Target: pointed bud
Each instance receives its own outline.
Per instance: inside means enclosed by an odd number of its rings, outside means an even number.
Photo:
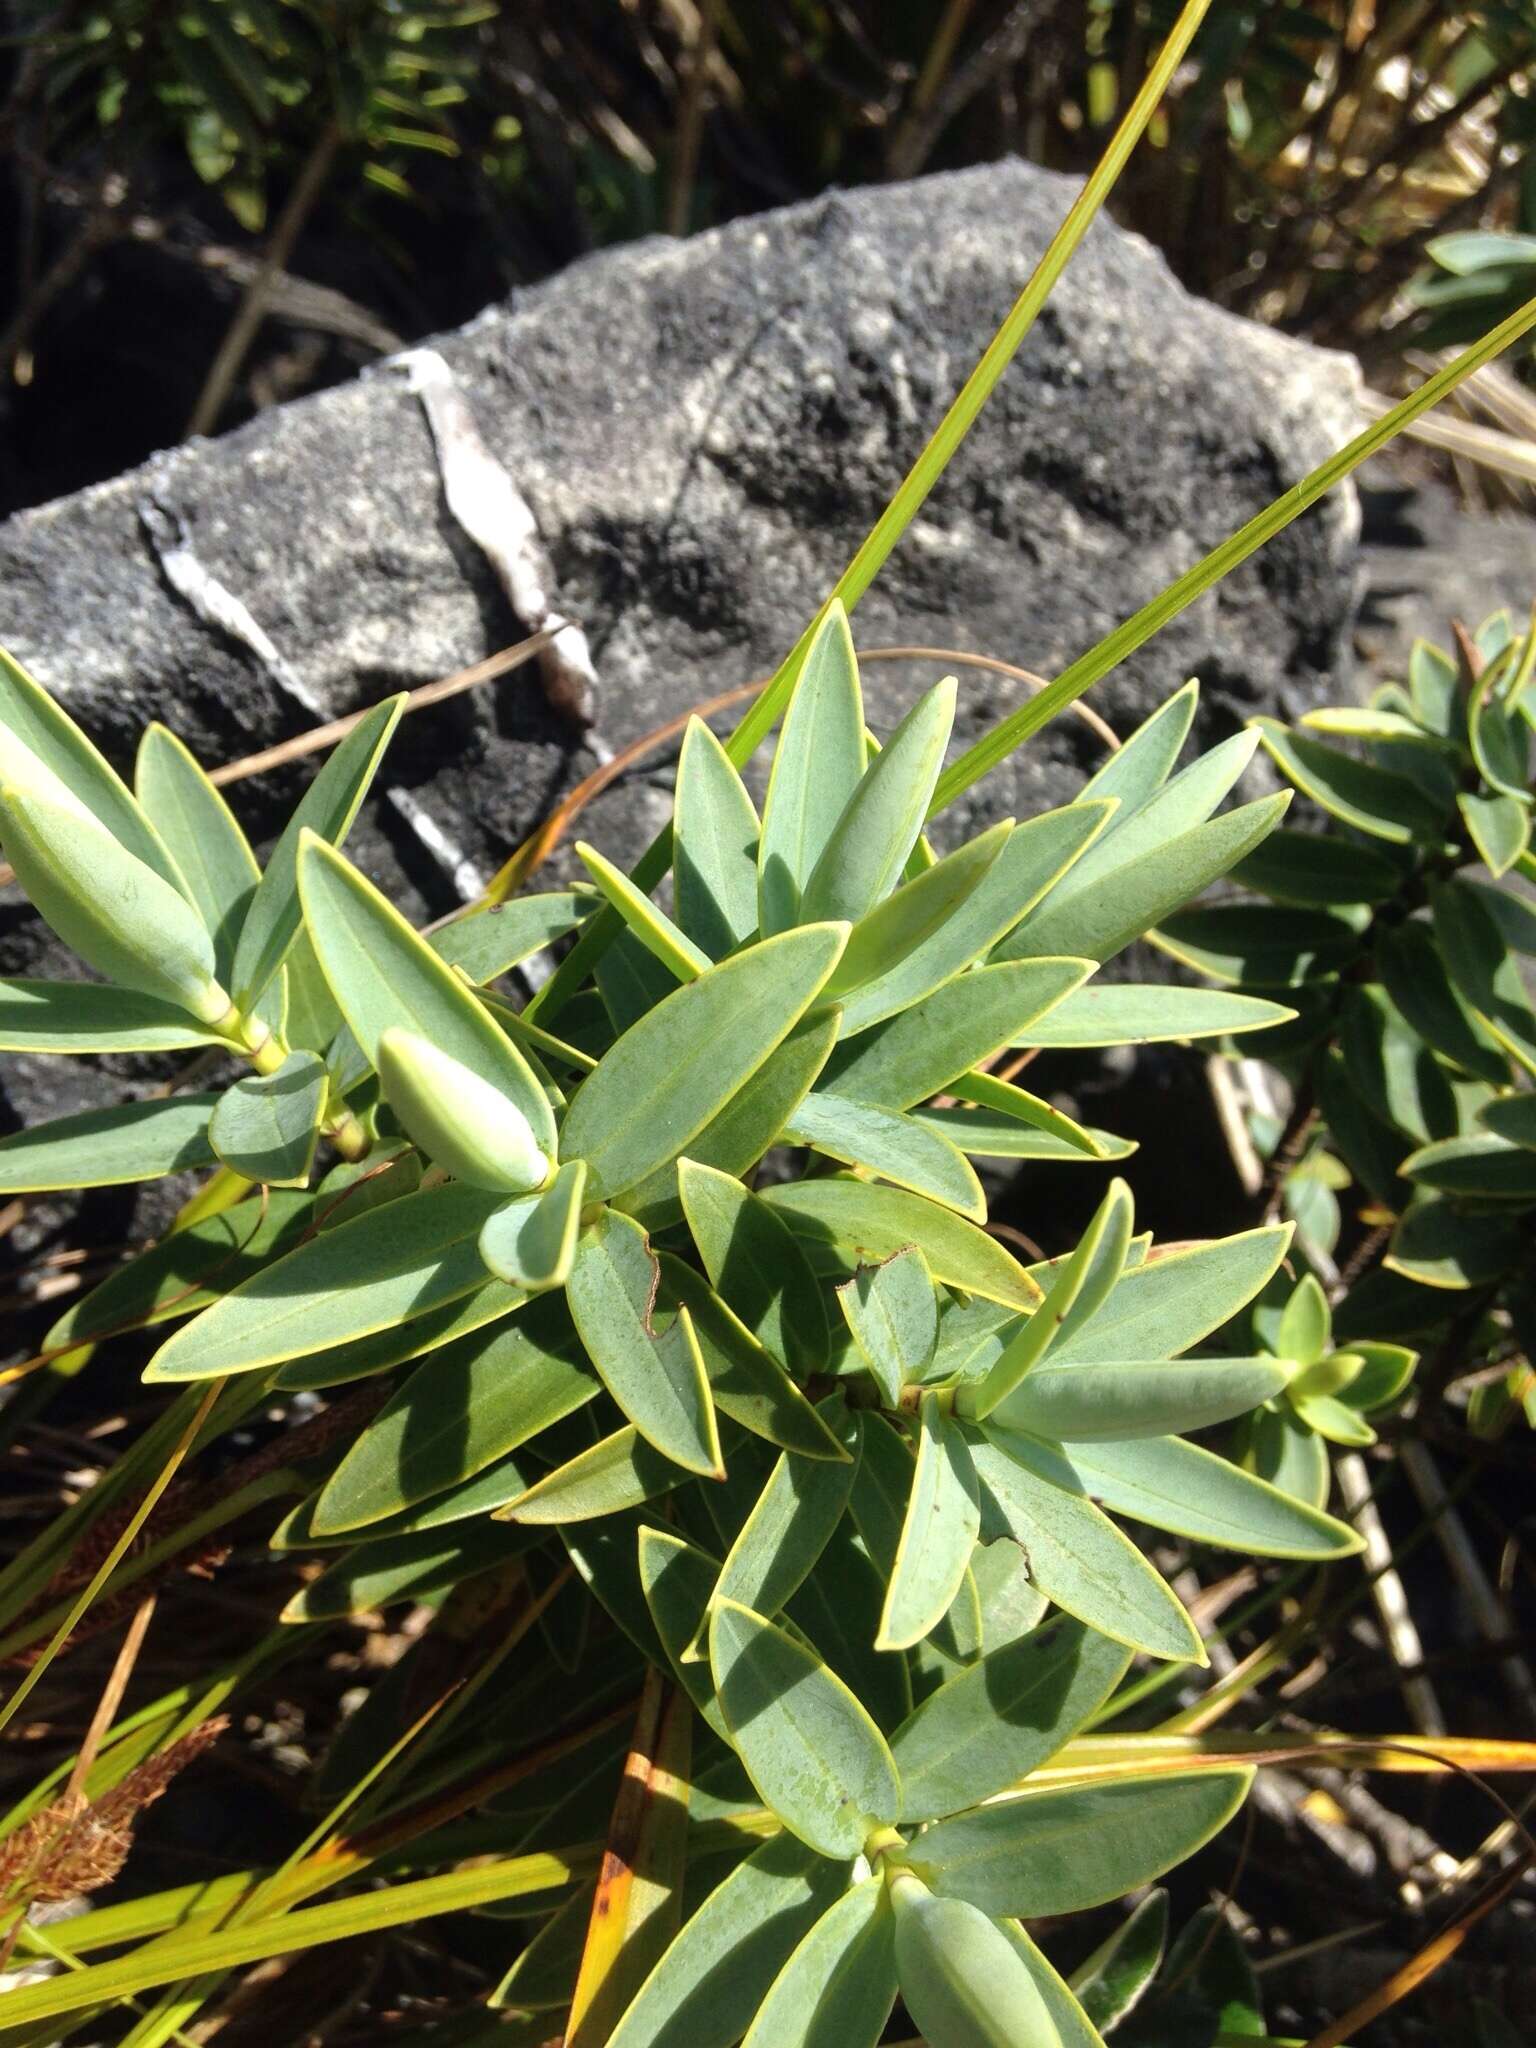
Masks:
[[[177,1004],[205,1024],[222,1024],[231,1001],[216,979],[213,944],[205,925],[183,896],[150,867],[127,850],[47,772],[36,788],[9,782],[0,792],[0,838],[20,883],[45,921],[87,964],[113,983]]]
[[[393,1027],[380,1035],[377,1066],[385,1094],[408,1134],[433,1162],[460,1180],[495,1191],[516,1195],[542,1187],[549,1178],[551,1164],[538,1145],[526,1117],[504,1094],[469,1068],[415,1033]]]
[[[911,1871],[894,1872],[890,1894],[896,1914],[895,1947],[900,1990],[909,2016],[931,2048],[1060,2048],[1060,2035],[1034,1977],[1001,1927],[969,1902],[934,1895]]]

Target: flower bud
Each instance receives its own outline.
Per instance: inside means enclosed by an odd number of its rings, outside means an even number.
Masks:
[[[21,885],[45,921],[90,966],[113,983],[176,1004],[207,1025],[222,1024],[231,1001],[216,979],[213,942],[202,920],[177,889],[125,848],[49,774],[47,790],[8,783],[0,791],[0,838]]]
[[[895,1915],[895,1951],[900,1990],[909,2016],[931,2048],[1060,2048],[1060,2037],[1051,2014],[1030,1970],[1001,1927],[967,1901],[936,1896],[911,1871],[896,1871],[890,1886]]]
[[[551,1163],[537,1143],[526,1117],[502,1092],[459,1061],[415,1033],[392,1027],[381,1034],[378,1044],[378,1068],[383,1091],[410,1137],[434,1163],[462,1181],[498,1192],[516,1195],[542,1187],[550,1177]]]

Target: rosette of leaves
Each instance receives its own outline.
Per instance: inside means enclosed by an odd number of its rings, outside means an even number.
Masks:
[[[1417,1354],[1404,1346],[1359,1338],[1340,1348],[1333,1344],[1332,1312],[1318,1277],[1308,1273],[1292,1288],[1281,1285],[1279,1275],[1250,1312],[1256,1345],[1279,1360],[1288,1375],[1283,1389],[1237,1424],[1235,1451],[1239,1462],[1287,1492],[1322,1507],[1332,1484],[1328,1444],[1359,1450],[1377,1441],[1369,1416],[1399,1400],[1413,1375]]]
[[[1325,1254],[1335,1249],[1339,1210],[1320,1209],[1306,1179],[1353,1186],[1356,1229],[1378,1234],[1382,1268],[1355,1282],[1336,1312],[1344,1350],[1361,1338],[1420,1338],[1475,1319],[1480,1306],[1493,1317],[1479,1355],[1529,1359],[1529,1287],[1536,1208],[1536,1019],[1529,989],[1536,923],[1524,885],[1535,878],[1531,745],[1536,713],[1536,636],[1501,611],[1461,639],[1455,657],[1423,641],[1414,646],[1405,682],[1384,685],[1365,706],[1317,710],[1292,729],[1264,719],[1256,727],[1270,759],[1322,815],[1322,829],[1278,831],[1233,871],[1244,895],[1178,912],[1153,935],[1157,943],[1214,984],[1292,1003],[1298,1016],[1266,1041],[1265,1052],[1292,1079],[1298,1108],[1288,1137],[1303,1144],[1289,1187],[1326,1226],[1315,1240]]]

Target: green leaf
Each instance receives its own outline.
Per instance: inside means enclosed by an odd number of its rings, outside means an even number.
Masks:
[[[293,1358],[277,1368],[272,1380],[273,1387],[295,1390],[326,1388],[378,1373],[433,1352],[512,1313],[528,1300],[525,1293],[496,1280],[487,1281],[403,1324],[389,1326],[361,1338]]]
[[[603,897],[617,911],[640,944],[655,957],[676,981],[689,982],[712,963],[710,954],[687,937],[628,877],[585,841],[578,841],[574,849]]]
[[[1243,1414],[1282,1390],[1288,1376],[1279,1361],[1263,1357],[1053,1365],[1039,1366],[994,1408],[999,1427],[1026,1431],[1034,1436],[1070,1444],[1130,1440],[1205,1428]]]
[[[241,1008],[248,1011],[278,971],[302,923],[298,873],[301,847],[306,831],[335,848],[344,843],[403,710],[407,698],[401,692],[369,710],[329,757],[290,819],[272,853],[241,927],[234,965],[234,995]]]
[[[299,847],[297,872],[306,925],[328,982],[369,1065],[379,1067],[381,1037],[396,1026],[427,1042],[436,1054],[452,1059],[500,1095],[521,1115],[546,1162],[556,1158],[555,1122],[547,1094],[523,1056],[498,1027],[464,981],[411,929],[377,889],[324,840],[310,836]]]
[[[245,835],[219,792],[181,741],[157,721],[145,728],[138,749],[135,777],[138,800],[169,849],[189,895],[213,939],[218,979],[232,987],[235,949],[241,923],[260,877],[260,869]]]
[[[594,980],[615,1032],[625,1032],[677,988],[676,979],[620,920],[619,928],[596,964]]]
[[[329,1089],[324,1062],[313,1052],[293,1052],[274,1073],[244,1076],[218,1098],[208,1130],[208,1141],[217,1159],[250,1181],[271,1185],[302,1186],[308,1183]]]
[[[785,1453],[777,1460],[768,1481],[725,1559],[716,1590],[715,1600],[729,1600],[769,1618],[779,1613],[816,1565],[846,1507],[856,1471],[855,1458],[843,1463],[801,1458]],[[844,1439],[857,1453],[857,1421],[835,1397],[827,1420],[841,1420]],[[701,1640],[694,1649],[700,1658],[708,1652]],[[700,1636],[704,1634],[708,1616],[701,1619]]]
[[[1053,958],[982,966],[950,981],[926,999],[857,1038],[844,1040],[832,1055],[821,1084],[823,1091],[896,1111],[905,1110],[944,1089],[978,1063],[1018,1038],[1033,1022],[1081,985],[1093,969],[1087,960]]]
[[[850,1281],[837,1288],[839,1305],[859,1353],[872,1374],[887,1406],[898,1407],[902,1388],[920,1380],[934,1356],[938,1334],[938,1304],[930,1274],[919,1250],[914,1246],[877,1265],[861,1268]]]
[[[240,1285],[176,1333],[156,1353],[144,1375],[151,1383],[204,1379],[275,1364],[388,1329],[465,1295],[486,1278],[475,1241],[492,1201],[483,1191],[451,1184],[423,1190],[367,1212],[299,1246]]]
[[[1063,1461],[1037,1455],[1030,1464],[1010,1453],[1029,1440],[1008,1438],[1008,1450],[975,1433],[970,1446],[981,1489],[983,1543],[1009,1538],[1023,1549],[1033,1583],[1066,1612],[1110,1639],[1166,1660],[1207,1662],[1199,1634],[1179,1600],[1134,1544],[1090,1500]]]
[[[213,944],[205,925],[180,890],[120,845],[88,812],[69,801],[55,803],[15,783],[0,788],[0,840],[24,891],[53,931],[106,980],[175,1005],[204,1024],[220,1023],[229,1005],[217,982]]]
[[[120,1185],[214,1164],[208,1133],[209,1119],[220,1098],[215,1092],[122,1104],[88,1111],[28,1128],[0,1141],[0,1192],[6,1195],[71,1188]]]
[[[1061,1120],[1077,1136],[1069,1136],[1054,1128],[1038,1128],[1021,1122],[1009,1114],[967,1107],[934,1109],[920,1107],[911,1112],[912,1119],[948,1137],[971,1158],[1048,1159],[1056,1163],[1097,1164],[1116,1162],[1132,1155],[1139,1148],[1107,1131],[1088,1129],[1063,1116]]]
[[[430,936],[431,948],[451,967],[462,969],[471,981],[481,986],[496,980],[512,968],[572,930],[591,910],[591,900],[570,890],[533,895],[491,905],[447,923]]]
[[[1409,1180],[1451,1195],[1528,1203],[1536,1201],[1536,1158],[1530,1150],[1487,1131],[1467,1133],[1420,1148],[1403,1161],[1402,1171]]]
[[[693,1269],[664,1251],[658,1256],[664,1296],[688,1308],[716,1407],[736,1422],[779,1447],[812,1458],[846,1459],[847,1454],[784,1368]]]
[[[961,1404],[963,1413],[979,1421],[1010,1398],[1055,1343],[1063,1345],[1103,1307],[1124,1270],[1134,1223],[1134,1203],[1128,1185],[1116,1178],[1073,1253],[1058,1268],[1040,1306],[1007,1343],[979,1386]]]
[[[996,1922],[962,1899],[936,1897],[912,1872],[897,1871],[892,1882],[897,1973],[904,2006],[930,2048],[1056,2048],[1058,2038],[1049,2010],[1024,1962]]]
[[[720,1571],[720,1561],[669,1530],[642,1524],[637,1535],[638,1576],[652,1625],[675,1674],[708,1727],[728,1746],[731,1738],[716,1698],[712,1677],[706,1666],[695,1659],[694,1646],[701,1628],[706,1626]]]
[[[673,865],[676,914],[683,933],[713,959],[720,959],[750,937],[757,928],[757,857],[759,822],[754,805],[723,747],[699,718],[688,720],[678,765],[673,831]]]
[[[1350,921],[1321,912],[1264,905],[1222,903],[1183,911],[1165,919],[1151,941],[1185,965],[1214,979],[1273,988],[1293,988],[1339,972],[1353,963],[1362,950],[1360,938]]]
[[[461,1337],[437,1351],[403,1383],[342,1458],[321,1493],[312,1521],[317,1536],[361,1528],[469,1479],[594,1398],[600,1385],[585,1357],[562,1299],[552,1297],[534,1304],[514,1318]]]
[[[811,1651],[768,1620],[733,1602],[718,1599],[710,1623],[710,1659],[720,1705],[736,1748],[760,1796],[794,1834],[827,1857],[859,1855],[874,1828],[893,1824],[900,1809],[900,1782],[883,1736],[853,1694]]]
[[[804,922],[843,919],[852,923],[866,915],[897,883],[920,832],[942,763],[954,718],[957,680],[950,676],[936,684],[912,707],[851,793],[803,887],[798,917]]]
[[[1305,1275],[1290,1295],[1279,1321],[1273,1348],[1278,1356],[1303,1366],[1312,1365],[1331,1349],[1331,1315],[1326,1295],[1316,1277],[1310,1273]]]
[[[482,1227],[478,1248],[487,1267],[497,1277],[530,1293],[564,1286],[575,1257],[586,1178],[585,1162],[573,1159],[560,1168],[547,1188],[535,1194],[517,1197],[496,1209]]]
[[[834,1010],[803,1018],[726,1105],[688,1144],[687,1153],[695,1162],[738,1176],[747,1173],[773,1144],[823,1068],[837,1036],[839,1013]],[[681,1214],[676,1162],[669,1162],[623,1195],[617,1204],[653,1230],[678,1220]]]
[[[793,1029],[836,963],[847,933],[838,925],[812,925],[750,947],[667,996],[619,1038],[575,1094],[561,1134],[563,1156],[585,1158],[589,1169],[589,1199],[612,1196],[634,1188],[689,1148],[690,1141],[717,1117]]]
[[[1079,1048],[1168,1042],[1261,1030],[1290,1021],[1296,1012],[1274,1002],[1220,991],[1165,986],[1094,984],[1076,990],[1014,1041],[1020,1047]]]
[[[1458,797],[1458,806],[1469,836],[1482,860],[1495,877],[1504,876],[1526,851],[1531,840],[1532,820],[1528,805],[1507,794],[1487,796],[1463,792]]]
[[[842,1036],[850,1037],[918,1004],[991,949],[1048,892],[1103,829],[1112,805],[1080,802],[1009,828],[1005,821],[958,850],[886,900],[856,926],[829,989],[844,990]],[[891,964],[870,980],[862,973],[885,948],[896,954]],[[964,897],[943,917],[944,906],[964,888]]]
[[[1208,1770],[1153,1779],[1104,1782],[1078,1788],[1033,1791],[936,1823],[921,1834],[913,1847],[935,1892],[967,1900],[984,1912],[1027,1919],[1084,1910],[1124,1895],[1189,1857],[1231,1819],[1246,1795],[1253,1773],[1249,1770]]]
[[[769,1989],[741,2048],[877,2048],[897,1994],[893,1921],[884,1880],[875,1875],[846,1892],[805,1935]]]
[[[769,1187],[760,1198],[783,1217],[803,1242],[812,1243],[851,1267],[881,1262],[911,1244],[921,1245],[934,1278],[942,1284],[1020,1309],[1034,1307],[1039,1290],[1003,1246],[972,1223],[906,1190],[837,1177]]]
[[[1536,957],[1536,908],[1510,887],[1496,888],[1468,878],[1458,884],[1487,915],[1509,948]],[[1531,877],[1531,863],[1529,857],[1521,866],[1521,874],[1528,881]]]
[[[816,1091],[806,1095],[785,1124],[783,1135],[788,1142],[807,1146],[846,1165],[860,1167],[982,1223],[986,1218],[986,1201],[980,1183],[963,1154],[947,1137],[902,1114],[832,1093]]]
[[[525,1531],[482,1519],[472,1526],[389,1537],[363,1543],[335,1561],[294,1595],[279,1617],[288,1624],[332,1620],[438,1595],[480,1574],[498,1567],[527,1549],[531,1538]]]
[[[934,1392],[922,1394],[918,1414],[918,1452],[909,1499],[876,1641],[876,1649],[907,1649],[928,1635],[944,1617],[958,1592],[976,1542],[980,1523],[977,1481],[966,1441]]]
[[[991,1652],[931,1693],[891,1737],[891,1749],[903,1787],[902,1822],[925,1821],[961,1810],[1003,1792],[1052,1756],[1096,1713],[1122,1678],[1131,1660],[1130,1649],[1064,1616]]]
[[[800,1375],[823,1368],[827,1359],[829,1338],[825,1304],[811,1268],[790,1226],[769,1204],[729,1175],[689,1159],[679,1161],[678,1180],[686,1221],[713,1289],[776,1361]]]
[[[1110,1510],[1201,1541],[1260,1556],[1322,1558],[1356,1554],[1362,1546],[1359,1537],[1343,1523],[1305,1507],[1209,1451],[1175,1437],[1073,1446],[1064,1454],[1031,1438],[995,1432],[995,1439],[1006,1452],[1048,1476],[1065,1475]]]
[[[1476,1016],[1526,1071],[1536,1075],[1536,1018],[1526,994],[1517,962],[1509,954],[1501,928],[1488,906],[1488,894],[1454,883],[1430,890],[1435,937],[1455,987]]]
[[[1157,1976],[1167,1938],[1168,1922],[1168,1892],[1154,1889],[1135,1908],[1124,1922],[1074,1971],[1068,1981],[1091,2024],[1101,2031],[1112,2028],[1131,2012]]]
[[[216,1033],[193,1022],[181,1005],[131,989],[84,981],[0,980],[0,1052],[30,1052],[67,1055],[118,1052],[149,1053],[225,1045]]]
[[[1408,685],[1415,715],[1428,731],[1441,737],[1453,738],[1461,727],[1462,713],[1458,664],[1448,653],[1419,637],[1411,647],[1408,666]]]
[[[714,1475],[722,1471],[719,1439],[707,1376],[686,1309],[662,1332],[651,1320],[660,1276],[643,1229],[629,1218],[606,1210],[580,1238],[565,1290],[577,1329],[595,1367],[626,1416],[659,1451],[686,1470]]]
[[[1156,1253],[1143,1264],[1126,1270],[1092,1317],[1054,1345],[1054,1363],[1115,1363],[1132,1354],[1173,1359],[1224,1324],[1253,1298],[1277,1269],[1290,1241],[1288,1226],[1270,1226],[1178,1250]]]
[[[1441,809],[1409,778],[1287,730],[1277,719],[1260,718],[1253,721],[1266,752],[1294,785],[1335,817],[1370,836],[1398,844],[1436,844],[1443,838],[1447,824]]]
[[[542,1525],[578,1522],[621,1512],[678,1486],[679,1468],[650,1444],[633,1425],[627,1425],[578,1454],[495,1511],[495,1519]]]
[[[609,2048],[731,2048],[748,2026],[788,1955],[847,1888],[848,1865],[822,1858],[789,1835],[779,1835],[762,1844],[721,1882],[686,1923],[633,2000],[610,2039]]]
[[[315,1200],[310,1194],[278,1190],[263,1198],[254,1197],[166,1236],[109,1275],[100,1285],[72,1303],[46,1333],[44,1349],[87,1343],[121,1329],[150,1326],[173,1317],[190,1315],[230,1290],[295,1241],[311,1221]]]
[[[1398,1013],[1379,985],[1353,987],[1346,997],[1342,1017],[1341,1042],[1348,1079],[1371,1109],[1408,1136],[1425,1142],[1456,1130],[1459,1119],[1454,1090],[1431,1050]]]
[[[1199,703],[1199,684],[1193,678],[1176,691],[1135,730],[1083,787],[1081,798],[1114,798],[1118,804],[1117,819],[1135,815],[1165,782],[1187,738]]]
[[[801,896],[831,834],[865,772],[866,752],[863,710],[856,659],[844,607],[837,601],[828,607],[806,651],[794,683],[768,784],[758,855],[759,926],[764,938],[783,932],[799,920]]]
[[[1328,909],[1343,905],[1384,903],[1396,893],[1401,881],[1399,866],[1379,849],[1339,835],[1279,828],[1232,870],[1231,879],[1241,887],[1286,903],[1307,908]]]
[[[1529,1249],[1517,1224],[1485,1213],[1470,1213],[1439,1193],[1417,1196],[1398,1220],[1383,1265],[1424,1288],[1459,1290],[1490,1283],[1517,1269]]]
[[[1408,1026],[1440,1054],[1465,1071],[1500,1087],[1509,1085],[1510,1072],[1507,1057],[1491,1034],[1481,1025],[1453,986],[1429,925],[1417,919],[1381,933],[1376,942],[1376,960],[1386,994]]]
[[[74,720],[4,649],[0,647],[0,782],[9,782],[16,774],[26,778],[30,754],[122,849],[147,866],[189,902],[194,900],[175,858],[139,802]],[[21,743],[19,751],[8,735]]]
[[[1515,1144],[1536,1151],[1536,1093],[1529,1092],[1502,1096],[1484,1104],[1478,1112],[1478,1121],[1489,1131]]]
[[[1100,2034],[1069,1987],[1030,1938],[1020,1922],[1004,1918],[998,1924],[1032,1976],[1056,2033],[1058,2048],[1104,2048]]]

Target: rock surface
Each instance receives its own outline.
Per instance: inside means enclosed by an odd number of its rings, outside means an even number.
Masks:
[[[554,560],[562,603],[589,631],[601,679],[600,733],[615,748],[697,700],[770,670],[863,537],[1022,285],[1074,193],[1071,181],[1014,164],[823,200],[678,243],[658,240],[591,258],[441,342],[492,450],[516,477]],[[334,714],[446,674],[520,637],[486,564],[448,516],[425,418],[398,372],[388,367],[0,526],[0,635],[125,767],[144,721],[163,717],[210,763],[235,758],[314,723],[246,650],[200,621],[164,579],[139,512],[147,501],[181,521],[198,561],[247,605],[313,694]],[[1336,447],[1357,426],[1355,367],[1189,299],[1148,244],[1103,222],[1094,229],[972,436],[856,617],[860,644],[960,646],[1052,673]],[[1305,518],[1099,688],[1094,703],[1123,731],[1191,672],[1204,679],[1208,738],[1259,708],[1298,712],[1347,668],[1355,579],[1355,504],[1347,491]],[[386,769],[488,874],[593,759],[546,708],[527,671],[405,723]],[[1087,727],[1068,717],[961,806],[957,824],[1064,800],[1099,750]],[[354,837],[353,854],[411,913],[441,913],[455,901],[448,879],[393,810],[375,803]],[[5,1127],[101,1096],[103,1077],[61,1062],[5,1061]],[[620,855],[634,855],[662,815],[659,776],[615,788],[583,829]],[[0,903],[0,972],[51,971],[47,941],[11,890]],[[870,715],[878,731],[943,664],[927,660],[870,667]],[[1017,684],[965,671],[958,739],[967,742],[1020,700]],[[243,783],[233,796],[255,836],[270,834],[309,770]]]

